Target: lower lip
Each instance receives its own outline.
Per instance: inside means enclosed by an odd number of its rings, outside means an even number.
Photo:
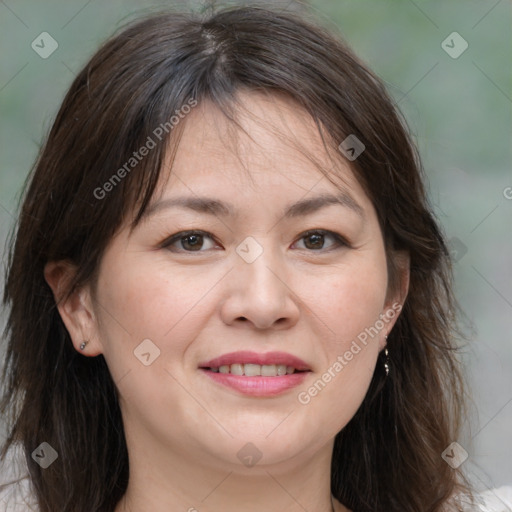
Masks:
[[[252,396],[263,396],[261,397],[275,396],[284,392],[301,384],[310,372],[301,372],[287,375],[272,377],[255,376],[249,377],[230,374],[225,374],[204,369],[200,370],[216,382],[236,390],[244,394]]]

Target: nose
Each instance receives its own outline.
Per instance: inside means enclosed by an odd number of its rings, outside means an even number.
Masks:
[[[230,272],[228,284],[226,288],[226,295],[221,307],[222,319],[226,325],[246,324],[259,330],[274,329],[288,329],[297,323],[300,311],[300,298],[293,289],[294,283],[290,273],[286,271],[285,264],[280,257],[272,254],[271,250],[264,248],[263,252],[256,260],[249,263],[237,255],[235,259],[235,268]]]

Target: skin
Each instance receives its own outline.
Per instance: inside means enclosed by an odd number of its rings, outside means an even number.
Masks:
[[[347,206],[330,205],[305,216],[285,220],[281,213],[288,204],[320,194],[340,191],[301,152],[273,133],[274,129],[294,139],[328,168],[332,167],[313,121],[289,99],[252,92],[240,96],[251,115],[239,113],[239,121],[251,138],[239,131],[233,138],[233,127],[215,107],[204,101],[186,117],[184,132],[168,180],[161,181],[152,203],[175,196],[209,196],[231,203],[238,213],[232,219],[176,208],[160,208],[131,233],[126,224],[111,242],[102,258],[96,290],[87,285],[58,306],[75,348],[86,357],[103,354],[118,388],[130,460],[129,489],[115,511],[239,511],[241,502],[245,511],[330,512],[330,466],[334,437],[353,417],[368,389],[380,352],[398,314],[307,404],[299,403],[297,394],[308,389],[350,346],[354,339],[396,303],[403,303],[408,289],[408,266],[403,265],[399,290],[389,291],[383,238],[374,207],[355,178],[347,162],[338,156],[337,171],[345,188],[362,209],[364,219]],[[304,383],[275,397],[249,397],[212,381],[197,368],[200,362],[237,350],[282,351],[298,356],[312,368]],[[45,276],[57,299],[75,269],[68,262],[52,262],[45,267]],[[259,243],[264,252],[250,264],[238,255],[235,248],[250,235]],[[143,339],[151,339],[161,354],[147,367],[133,353]],[[236,453],[250,441],[263,455],[253,468],[243,465]],[[184,230],[202,230],[212,235],[198,242],[179,238],[168,248],[160,244],[171,236]],[[324,229],[344,236],[351,246],[340,245],[328,234],[320,241],[302,236],[307,229]],[[349,510],[335,500],[335,511]],[[84,352],[79,349],[82,340],[89,340]]]

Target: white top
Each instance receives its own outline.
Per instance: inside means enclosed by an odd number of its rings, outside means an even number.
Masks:
[[[0,512],[40,512],[35,500],[22,450],[19,445],[10,449],[4,463],[0,463]],[[488,490],[478,495],[475,499],[477,504],[475,508],[468,504],[464,506],[464,511],[471,512],[512,512],[512,485]],[[459,503],[464,504],[465,502],[462,498]]]
[[[0,461],[0,512],[38,512],[38,507],[33,494],[26,464],[21,446],[18,444],[10,448],[4,461]]]

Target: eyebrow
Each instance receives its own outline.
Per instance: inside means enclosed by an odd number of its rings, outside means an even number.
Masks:
[[[236,210],[231,204],[209,197],[200,197],[183,196],[164,199],[149,206],[143,214],[143,218],[146,219],[161,210],[176,207],[193,210],[195,212],[208,214],[220,217],[232,217],[236,216]],[[282,214],[282,218],[289,219],[304,216],[311,214],[331,205],[340,205],[351,210],[364,220],[365,217],[363,209],[347,191],[342,191],[336,195],[323,194],[310,198],[304,199],[287,206]]]

